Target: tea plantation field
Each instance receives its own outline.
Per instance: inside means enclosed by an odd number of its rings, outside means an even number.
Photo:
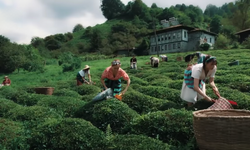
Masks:
[[[122,68],[127,71],[131,79],[131,84],[122,101],[111,99],[94,103],[90,100],[101,91],[100,77],[105,68],[109,66],[112,59],[89,61],[82,61],[82,67],[87,64],[91,67],[92,80],[98,84],[94,85],[84,85],[77,87],[75,79],[77,73],[80,69],[70,72],[62,72],[62,67],[58,65],[57,60],[48,60],[44,73],[38,72],[16,72],[8,75],[13,83],[10,87],[4,87],[0,88],[0,149],[18,149],[22,150],[33,149],[44,149],[55,150],[63,149],[72,150],[74,149],[97,150],[189,150],[198,149],[194,137],[192,123],[192,115],[193,109],[186,109],[183,102],[179,99],[183,78],[183,72],[187,65],[184,61],[176,61],[176,57],[183,56],[191,53],[177,53],[173,54],[168,54],[169,62],[162,62],[158,68],[152,68],[145,63],[149,61],[149,56],[137,57],[138,62],[138,70],[130,70],[129,65],[130,57],[125,57],[119,58],[122,64]],[[213,55],[217,57],[218,64],[218,68],[215,79],[215,83],[220,91],[221,96],[231,100],[237,101],[239,106],[235,109],[250,109],[250,50],[211,50],[204,53]],[[55,87],[53,95],[45,95],[35,94],[33,87],[48,87]],[[201,100],[195,105],[199,109],[205,109],[212,104]],[[234,60],[239,60],[241,65],[235,66],[228,66],[228,63]],[[209,86],[207,86],[207,94],[215,99],[216,97]],[[1,74],[1,80],[5,75]]]

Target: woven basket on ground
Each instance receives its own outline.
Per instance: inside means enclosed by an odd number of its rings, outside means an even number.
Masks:
[[[40,88],[35,88],[36,93],[39,94],[52,95],[54,91],[54,88],[52,87],[38,87]]]
[[[176,60],[178,61],[182,61],[183,59],[183,57],[177,57]]]
[[[228,110],[213,110],[207,109],[193,112],[193,123],[194,131],[197,143],[200,149],[201,150],[250,150],[250,137],[249,139],[250,131],[250,111],[244,110],[236,110],[232,109]]]

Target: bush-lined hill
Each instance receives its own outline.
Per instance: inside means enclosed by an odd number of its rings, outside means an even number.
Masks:
[[[184,104],[180,99],[180,94],[183,78],[184,70],[187,64],[183,61],[176,61],[176,57],[180,56],[184,56],[188,53],[177,53],[175,54],[168,54],[169,62],[162,62],[158,68],[152,68],[145,63],[150,61],[148,56],[137,57],[138,63],[138,70],[133,70],[129,69],[129,62],[130,58],[126,57],[119,58],[122,64],[122,68],[128,73],[131,79],[131,84],[122,101],[111,99],[104,101],[92,103],[91,100],[101,89],[100,77],[104,69],[109,66],[112,59],[102,59],[82,62],[80,66],[90,65],[92,78],[96,85],[84,85],[77,87],[75,79],[77,72],[82,68],[78,67],[72,71],[63,72],[63,66],[60,66],[56,61],[52,61],[45,66],[45,72],[33,72],[17,71],[9,75],[13,84],[9,87],[0,87],[0,149],[73,149],[114,150],[118,149],[123,150],[138,149],[143,150],[155,149],[159,150],[192,149],[196,148],[192,125],[192,110],[186,110]],[[249,67],[250,61],[249,50],[243,50],[236,49],[232,50],[210,50],[205,53],[217,56],[218,64],[218,70],[215,78],[215,82],[220,92],[221,96],[231,100],[237,101],[239,105],[238,109],[250,109],[250,76],[249,78],[250,71]],[[51,86],[55,88],[54,95],[41,95],[34,93],[33,87]],[[204,101],[199,101],[196,106],[199,109],[205,109],[212,104]],[[228,63],[234,60],[239,60],[240,66],[228,66]],[[207,94],[215,99],[216,97],[209,86],[207,86]]]

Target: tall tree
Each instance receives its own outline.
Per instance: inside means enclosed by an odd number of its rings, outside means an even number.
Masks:
[[[125,10],[125,5],[120,1],[122,0],[101,0],[101,5],[100,7],[105,18],[107,18],[109,20],[119,16],[123,14]]]
[[[101,34],[100,30],[96,29],[93,29],[93,33],[90,41],[91,45],[92,51],[97,52],[95,51],[99,51],[99,49],[100,49],[102,45],[102,41]]]
[[[248,28],[249,28],[250,24],[250,1],[248,0],[237,0],[236,3],[235,3],[238,9],[236,9],[233,15],[232,21],[234,25],[238,27],[241,30]]]
[[[221,16],[215,15],[212,20],[210,24],[211,31],[215,33],[219,33],[221,29],[221,19],[223,18],[219,17]]]
[[[118,49],[122,48],[126,48],[128,50],[128,54],[129,54],[129,50],[134,47],[135,47],[136,41],[135,35],[136,33],[137,28],[133,25],[129,23],[125,22],[121,22],[117,24],[112,26],[112,38],[114,46],[118,48]]]
[[[79,24],[75,25],[75,27],[73,29],[73,33],[77,32],[84,29],[84,27],[80,24]]]

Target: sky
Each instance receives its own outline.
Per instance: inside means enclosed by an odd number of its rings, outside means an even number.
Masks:
[[[52,34],[71,32],[76,24],[80,24],[85,27],[89,26],[93,26],[104,23],[106,20],[102,14],[100,7],[101,3],[101,0],[0,0],[0,34],[8,38],[13,42],[21,44],[29,44],[33,36],[34,37],[39,37],[43,38],[49,35],[54,35]],[[235,0],[208,0],[210,1],[196,0],[142,0],[146,5],[150,7],[152,3],[156,3],[158,7],[162,7],[163,8],[173,6],[171,5],[181,4],[198,6],[204,11],[207,5],[211,4],[215,5],[219,7],[226,3],[232,2]],[[125,5],[132,0],[121,0]]]

